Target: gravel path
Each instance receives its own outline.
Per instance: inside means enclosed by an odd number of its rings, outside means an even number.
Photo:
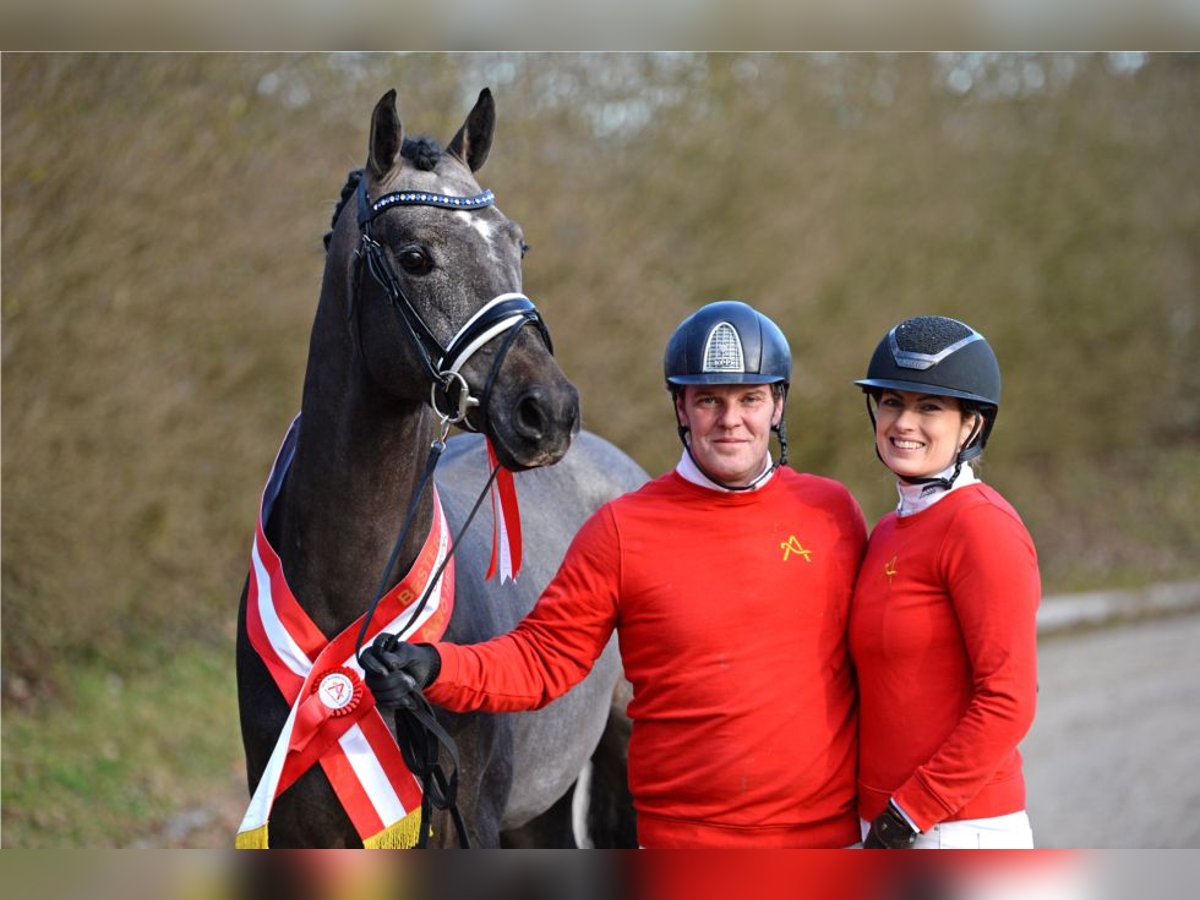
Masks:
[[[1200,652],[1200,615],[1188,614],[1043,639],[1039,648],[1039,708],[1034,725],[1022,748],[1028,785],[1028,805],[1037,844],[1043,847],[1106,848],[1200,848]]]

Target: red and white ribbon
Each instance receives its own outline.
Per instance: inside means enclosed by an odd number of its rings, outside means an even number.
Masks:
[[[515,580],[518,576],[522,560],[522,537],[519,507],[512,471],[500,465],[490,438],[486,438],[486,443],[489,468],[498,470],[490,489],[494,525],[491,558],[485,580],[489,580],[499,573],[501,584],[508,580]]]
[[[421,798],[420,784],[404,764],[397,742],[362,682],[363,673],[354,652],[362,617],[329,641],[296,600],[286,582],[279,558],[264,534],[264,525],[294,451],[300,416],[296,417],[280,450],[264,491],[251,559],[252,569],[245,616],[248,636],[291,709],[237,834],[236,845],[242,848],[268,847],[268,822],[273,801],[313,765],[319,763],[366,847],[412,847],[418,834]],[[453,609],[454,573],[452,562],[445,566],[419,618],[410,624],[405,620],[449,552],[449,529],[435,490],[433,527],[408,574],[381,599],[363,642],[367,644],[382,631],[398,632],[403,640],[432,641],[443,635]]]

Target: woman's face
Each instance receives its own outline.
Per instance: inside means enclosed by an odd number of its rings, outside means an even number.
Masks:
[[[876,410],[876,446],[885,465],[898,476],[912,478],[933,476],[949,467],[954,461],[959,450],[970,435],[975,422],[975,415],[964,416],[958,399],[954,398],[901,391],[882,390]]]

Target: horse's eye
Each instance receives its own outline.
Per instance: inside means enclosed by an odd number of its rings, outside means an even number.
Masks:
[[[419,249],[409,248],[400,252],[397,258],[400,265],[407,273],[415,275],[423,275],[430,271],[432,263],[428,255]]]
[[[521,241],[520,246],[520,252],[521,258],[524,258],[529,251],[532,249],[530,245],[523,241]]]

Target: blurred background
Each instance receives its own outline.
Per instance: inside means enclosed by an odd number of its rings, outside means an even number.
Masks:
[[[894,486],[874,457],[862,396],[851,384],[889,326],[929,312],[961,318],[988,336],[1004,370],[1003,404],[981,473],[1020,510],[1038,545],[1047,595],[1197,580],[1200,562],[1200,55],[1114,53],[813,53],[5,54],[3,61],[3,839],[7,847],[227,846],[246,800],[234,690],[233,633],[259,495],[276,448],[297,407],[323,263],[322,237],[347,172],[364,164],[371,107],[392,86],[406,130],[449,141],[484,85],[495,93],[499,127],[481,180],[531,243],[524,285],[551,325],[559,361],[581,390],[585,423],[658,475],[680,452],[660,374],[663,343],[680,318],[706,301],[735,297],[755,304],[784,327],[797,360],[787,419],[793,466],[845,481],[873,522],[895,502]]]

